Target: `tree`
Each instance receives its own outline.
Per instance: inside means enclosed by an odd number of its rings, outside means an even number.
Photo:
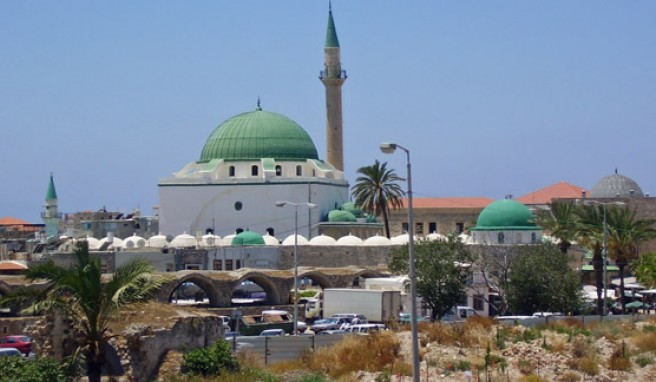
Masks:
[[[632,267],[636,276],[638,282],[642,284],[649,289],[650,288],[656,288],[656,253],[651,252],[640,255],[632,264]]]
[[[402,197],[404,193],[397,182],[404,180],[396,174],[394,170],[387,168],[387,161],[381,164],[377,159],[372,166],[366,166],[358,168],[357,173],[362,175],[356,178],[356,183],[352,188],[352,194],[355,200],[355,204],[368,213],[377,217],[382,215],[385,227],[386,236],[390,239],[389,218],[388,214],[390,205],[395,209],[403,207]]]
[[[619,269],[620,285],[620,299],[622,306],[622,312],[625,313],[624,282],[625,267],[633,260],[638,257],[638,252],[637,247],[640,242],[651,238],[656,237],[656,230],[652,228],[656,221],[652,219],[637,219],[635,209],[623,208],[608,208],[607,213],[608,241],[608,255],[615,263]]]
[[[100,259],[89,257],[87,241],[82,241],[77,244],[74,254],[77,261],[69,268],[62,267],[50,262],[33,265],[26,271],[25,276],[29,281],[44,280],[48,282],[47,288],[37,293],[32,289],[23,288],[3,299],[5,304],[31,304],[26,311],[35,312],[47,312],[58,311],[74,318],[82,334],[82,338],[78,351],[84,355],[90,382],[100,381],[102,369],[105,363],[105,348],[112,337],[107,324],[126,305],[150,299],[167,279],[153,277],[154,268],[143,259],[135,259],[120,267],[105,281],[101,271]]]
[[[507,291],[510,278],[509,275],[510,267],[514,258],[518,255],[517,246],[485,246],[483,247],[478,247],[476,265],[477,272],[475,276],[484,283],[487,289],[497,293],[492,295],[486,293],[480,294],[479,289],[480,286],[473,283],[467,286],[478,294],[481,298],[495,310],[497,315],[505,315],[508,309]]]
[[[550,233],[551,235],[559,240],[558,246],[562,252],[566,254],[572,243],[576,238],[577,226],[577,217],[576,215],[577,207],[574,203],[567,201],[555,201],[549,205],[549,210],[539,210],[536,214],[537,223]]]
[[[531,314],[538,311],[565,312],[574,312],[580,310],[582,306],[582,299],[580,283],[578,274],[570,268],[567,256],[561,252],[559,248],[552,244],[539,244],[537,245],[529,245],[519,248],[520,253],[513,259],[510,269],[510,278],[508,286],[508,302],[512,311],[516,314]]]
[[[606,286],[603,277],[604,258],[603,253],[603,206],[599,205],[581,205],[574,211],[577,218],[576,235],[578,241],[580,245],[592,251],[593,255],[592,263],[595,275],[595,282],[597,294],[597,314],[602,315],[604,311],[604,307],[603,290]]]
[[[456,237],[451,237],[446,241],[423,241],[414,245],[417,277],[416,284],[417,293],[432,310],[431,316],[433,320],[439,320],[455,306],[466,298],[466,282],[473,259],[473,255],[465,245]],[[406,246],[392,251],[389,267],[391,271],[398,274],[403,273],[407,274],[409,268],[408,259],[408,247]]]

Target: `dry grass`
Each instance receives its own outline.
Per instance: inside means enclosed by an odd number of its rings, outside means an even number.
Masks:
[[[268,368],[274,373],[284,373],[296,369],[303,369],[337,378],[343,378],[354,372],[363,371],[369,371],[374,372],[386,370],[392,372],[397,373],[399,369],[405,369],[399,358],[400,348],[400,342],[393,332],[387,331],[381,331],[365,336],[349,336],[329,349],[320,349],[313,354],[307,353],[297,360],[278,363]]]
[[[633,338],[633,343],[641,352],[645,352],[656,351],[656,332],[649,332],[645,333],[641,333]]]

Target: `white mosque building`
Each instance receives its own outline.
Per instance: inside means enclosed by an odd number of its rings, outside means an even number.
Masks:
[[[294,208],[298,209],[298,221],[299,233],[309,238],[318,235],[317,223],[327,220],[328,212],[340,208],[349,198],[349,183],[344,179],[343,168],[341,87],[346,79],[346,73],[341,69],[340,50],[331,10],[330,9],[325,48],[325,63],[320,78],[326,88],[327,134],[327,160],[320,159],[313,141],[306,131],[294,121],[280,114],[262,109],[259,100],[255,110],[237,115],[220,124],[209,136],[197,161],[189,163],[171,177],[159,180],[160,212],[160,230],[162,234],[175,236],[184,233],[198,237],[209,232],[224,236],[245,231],[251,231],[284,237],[295,232]],[[309,209],[307,205],[294,206],[289,204],[281,208],[275,205],[279,201],[314,204],[316,208]]]

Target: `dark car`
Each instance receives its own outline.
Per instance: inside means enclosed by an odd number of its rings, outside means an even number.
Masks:
[[[32,340],[29,336],[15,335],[0,337],[0,348],[14,348],[18,350],[26,356],[32,351]]]

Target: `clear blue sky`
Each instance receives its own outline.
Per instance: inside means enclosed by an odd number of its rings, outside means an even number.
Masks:
[[[656,196],[654,157],[656,110],[656,1],[432,1],[334,0],[333,11],[342,50],[342,62],[350,77],[343,87],[346,176],[353,183],[356,169],[382,159],[405,176],[403,155],[382,155],[377,148],[381,141],[396,141],[412,150],[415,196],[519,196],[562,180],[587,188],[616,169],[640,183],[644,191]],[[324,88],[316,75],[322,69],[328,2],[301,0],[257,1],[8,1],[0,2],[0,175],[0,214],[39,223],[50,172],[54,172],[61,212],[106,208],[128,211],[138,207],[147,215],[158,202],[157,182],[200,156],[202,146],[213,129],[231,116],[254,109],[258,95],[264,109],[281,113],[301,124],[314,139],[321,157],[325,158]]]

